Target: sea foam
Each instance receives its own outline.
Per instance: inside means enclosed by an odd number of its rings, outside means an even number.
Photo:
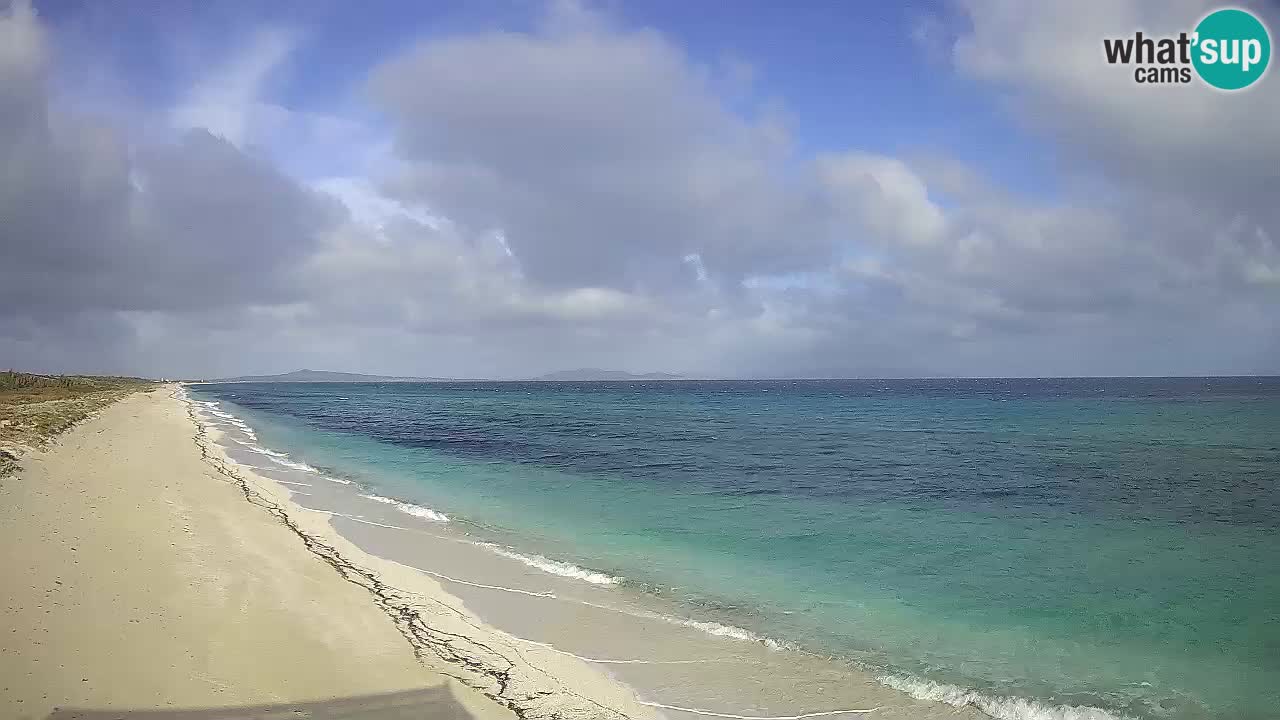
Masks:
[[[433,509],[374,494],[362,494],[361,497],[381,503],[392,505],[400,511],[409,515],[436,522],[449,522],[448,516]]]
[[[1089,706],[1048,705],[1024,698],[993,696],[969,689],[908,676],[886,675],[876,678],[880,683],[918,699],[943,703],[959,708],[971,706],[998,720],[1131,720],[1128,716],[1118,715],[1103,709]]]
[[[253,442],[247,442],[234,438],[230,438],[252,452],[266,456],[273,462],[280,465],[292,469],[317,474],[322,474],[320,470],[303,462],[291,459],[288,454],[269,449],[257,444],[257,436],[253,429],[242,420],[234,415],[219,409],[221,403],[214,401],[203,401],[197,400],[196,403],[202,406],[202,411],[226,421],[237,428]],[[349,485],[348,481],[332,478],[327,478],[333,481]]]
[[[249,451],[266,456],[273,462],[286,467],[297,470],[317,474],[321,474],[318,469],[305,463],[290,459],[288,454],[272,450],[253,443],[248,443],[239,440],[235,441],[246,447]]]
[[[573,564],[547,558],[541,555],[526,555],[492,543],[476,543],[499,555],[512,559],[547,573],[579,580],[598,585],[615,585],[619,583],[620,579],[604,573],[579,567]]]
[[[662,616],[665,621],[679,625],[696,629],[711,635],[758,643],[775,650],[788,649],[792,647],[790,644],[765,636],[760,635],[739,627],[711,621],[700,621],[668,616]]]
[[[574,601],[581,604],[634,617],[650,619],[698,630],[710,635],[760,644],[772,650],[793,650],[798,648],[790,643],[758,634],[743,628],[711,621],[701,621],[649,611],[617,607],[611,605],[596,603],[586,600],[578,599]]]

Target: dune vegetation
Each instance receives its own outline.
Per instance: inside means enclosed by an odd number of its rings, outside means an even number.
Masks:
[[[92,413],[130,393],[154,386],[153,381],[137,378],[101,376],[62,376],[25,373],[11,370],[0,372],[0,476],[11,473],[17,468],[17,460],[25,450],[39,446]]]

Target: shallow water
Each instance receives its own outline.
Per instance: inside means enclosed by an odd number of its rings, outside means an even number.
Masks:
[[[394,503],[369,502],[401,517],[462,527],[535,573],[583,586],[583,592],[620,593],[713,631],[772,639],[855,664],[918,696],[974,704],[1000,717],[1082,717],[1097,707],[1112,716],[1272,718],[1280,698],[1280,379],[1228,379],[388,384],[247,384],[195,386],[192,391],[252,426],[243,451],[286,470],[309,467]],[[386,531],[354,524],[343,534]]]

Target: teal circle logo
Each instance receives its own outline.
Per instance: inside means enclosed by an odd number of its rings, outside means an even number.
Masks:
[[[1263,76],[1269,63],[1271,44],[1269,34],[1264,24],[1248,11],[1232,8],[1216,10],[1203,18],[1195,29],[1192,63],[1200,77],[1211,86],[1224,90],[1239,90],[1251,85]]]

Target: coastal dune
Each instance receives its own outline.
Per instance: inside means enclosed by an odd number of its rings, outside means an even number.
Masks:
[[[169,387],[130,396],[63,435],[53,447],[27,456],[18,474],[0,479],[0,609],[0,716],[8,718],[165,716],[190,717],[274,717],[287,712],[319,717],[401,717],[403,712],[432,717],[509,718],[514,712],[417,656],[400,628],[362,585],[348,581],[330,562],[309,551],[296,530],[248,499],[244,489],[204,457],[186,407]]]

